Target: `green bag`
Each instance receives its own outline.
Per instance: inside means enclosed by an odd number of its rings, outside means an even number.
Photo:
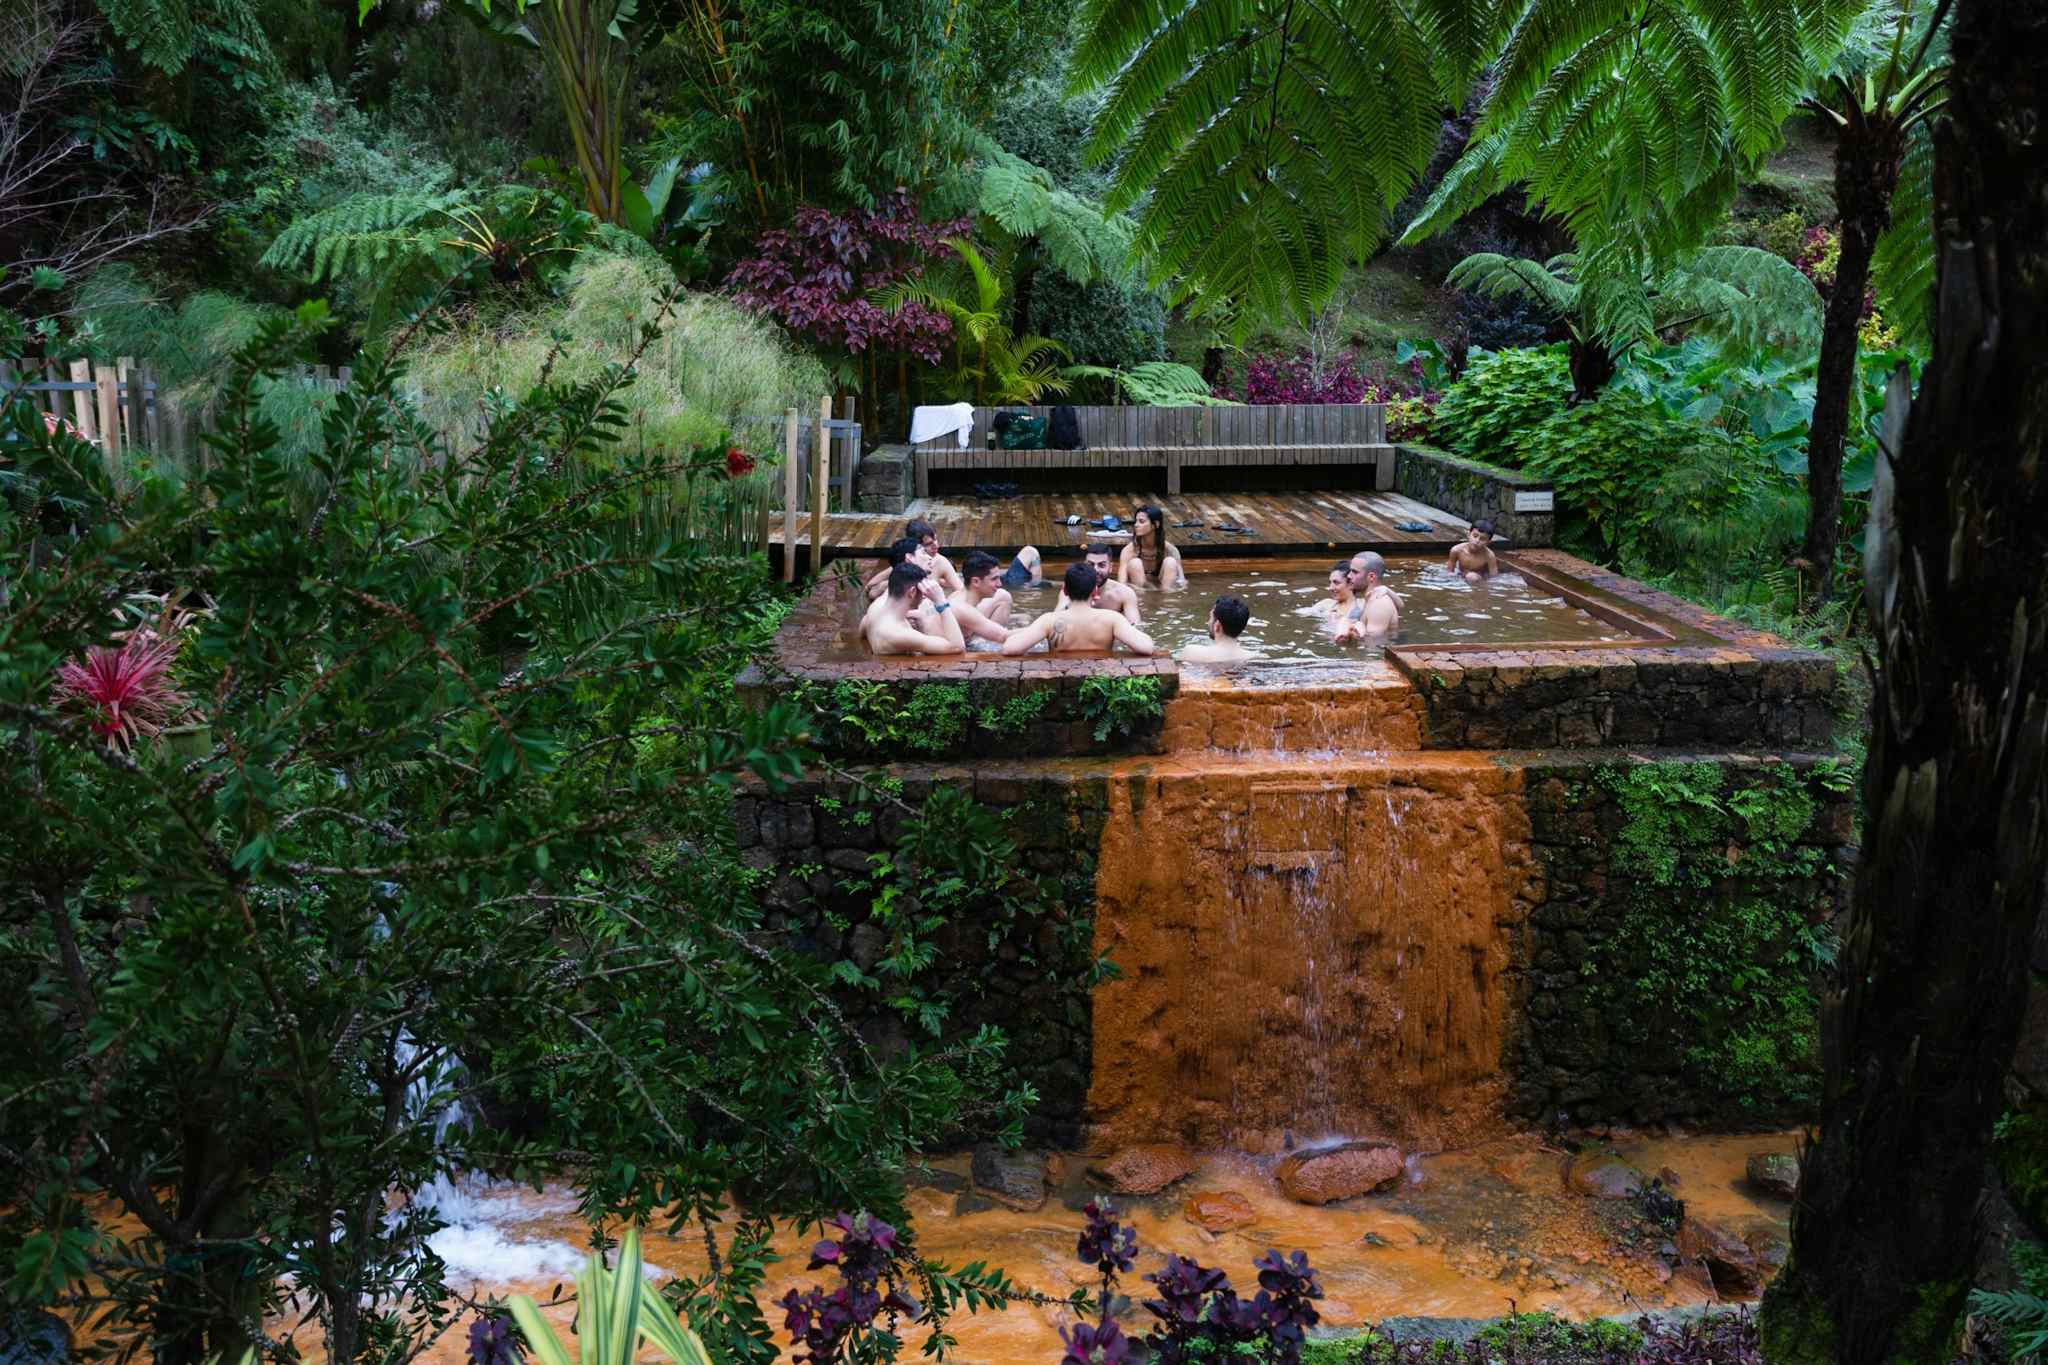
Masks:
[[[1047,418],[1015,415],[998,434],[998,447],[1005,450],[1041,450],[1046,448],[1048,422]]]

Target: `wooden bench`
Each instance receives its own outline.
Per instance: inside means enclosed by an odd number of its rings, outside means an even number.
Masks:
[[[990,450],[984,445],[996,412],[1010,411],[1050,419],[1051,406],[977,407],[969,447],[962,449],[953,433],[912,447],[916,496],[930,496],[931,472],[954,470],[992,476],[1006,471],[1165,469],[1168,494],[1182,493],[1182,472],[1190,467],[1369,466],[1371,489],[1392,489],[1396,450],[1386,441],[1382,403],[1206,407],[1076,406],[1085,450]]]

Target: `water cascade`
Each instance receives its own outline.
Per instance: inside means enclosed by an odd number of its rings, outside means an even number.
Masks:
[[[1169,736],[1205,736],[1213,742],[1134,769],[1113,784],[1097,879],[1097,949],[1118,962],[1122,975],[1095,993],[1091,1134],[1102,1144],[1171,1138],[1200,1147],[1271,1151],[1321,1138],[1373,1134],[1431,1147],[1497,1124],[1497,1079],[1509,1001],[1504,977],[1529,871],[1527,824],[1510,771],[1475,755],[1396,750],[1311,757],[1335,733],[1386,733],[1393,710],[1356,703],[1358,715],[1332,715],[1324,698],[1292,698],[1273,724],[1271,693],[1198,692],[1174,704],[1209,714],[1168,718]]]

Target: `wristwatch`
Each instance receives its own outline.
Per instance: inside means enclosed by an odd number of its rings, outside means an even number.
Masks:
[[[948,601],[940,601],[934,605],[935,611],[942,612],[948,609],[952,604]]]

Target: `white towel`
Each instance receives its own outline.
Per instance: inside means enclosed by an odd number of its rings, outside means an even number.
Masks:
[[[937,438],[951,432],[957,432],[959,447],[964,449],[969,445],[973,422],[973,404],[964,402],[947,405],[919,406],[913,410],[909,440],[913,445]]]

